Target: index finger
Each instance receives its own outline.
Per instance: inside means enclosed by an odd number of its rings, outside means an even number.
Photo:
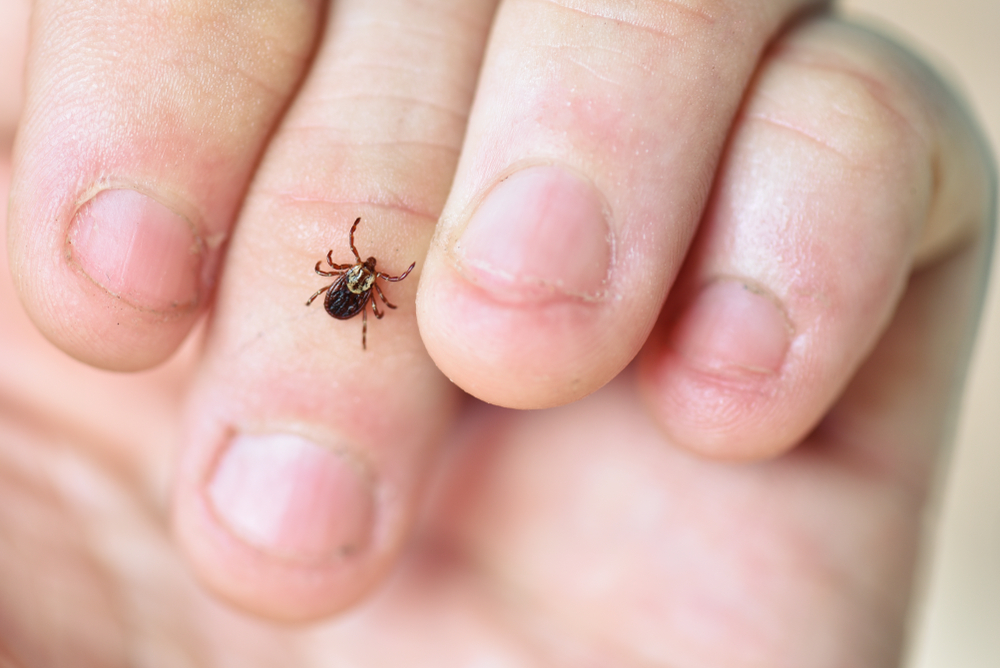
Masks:
[[[14,155],[8,237],[12,273],[26,309],[40,330],[64,351],[92,365],[119,370],[141,369],[160,361],[173,352],[210,300],[221,252],[262,147],[308,63],[317,28],[320,3],[172,2],[56,2],[40,0],[33,8],[25,107]]]

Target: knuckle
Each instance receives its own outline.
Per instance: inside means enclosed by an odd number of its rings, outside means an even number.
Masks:
[[[739,2],[735,0],[657,0],[633,3],[622,3],[615,0],[534,0],[586,24],[587,29],[604,26],[616,26],[627,29],[633,33],[645,33],[673,39],[723,28],[732,37],[731,28],[736,25],[752,28],[767,25],[777,20],[777,13],[767,11],[767,3],[753,2]]]
[[[908,161],[921,157],[927,162],[932,154],[931,133],[926,121],[908,105],[896,86],[880,73],[859,67],[827,51],[794,49],[783,51],[762,73],[757,90],[745,113],[748,118],[783,126],[793,130],[824,150],[840,156],[849,166],[866,171],[881,165],[904,149]]]
[[[886,37],[850,23],[826,18],[803,24],[778,43],[770,53],[745,111],[747,116],[791,127],[845,161],[847,169],[857,175],[872,176],[889,185],[908,185],[910,192],[918,193],[925,207],[918,233],[917,262],[937,257],[959,242],[976,239],[991,219],[994,181],[982,134],[953,90],[916,54]]]
[[[295,85],[308,59],[315,31],[315,13],[291,3],[184,2],[180,3],[126,2],[87,3],[75,0],[59,6],[41,2],[36,33],[62,35],[61,39],[40,39],[34,62],[60,84],[43,91],[57,101],[60,108],[98,102],[109,109],[103,114],[74,114],[88,124],[110,130],[123,126],[137,136],[176,129],[193,135],[203,128],[199,121],[211,117],[215,133],[209,139],[238,137],[273,112]],[[130,123],[134,117],[146,119],[146,123]],[[155,85],[150,85],[149,74],[155,72]]]
[[[567,65],[572,76],[588,76],[612,84],[623,83],[621,78],[635,75],[653,78],[670,77],[689,80],[691,73],[711,71],[722,55],[755,51],[779,25],[781,17],[766,3],[756,1],[740,2],[733,0],[659,0],[625,3],[614,0],[523,0],[510,5],[521,8],[508,14],[512,24],[510,33],[517,36],[519,44],[533,43],[547,60],[555,59]]]
[[[911,70],[883,39],[849,25],[825,19],[804,25],[774,46],[766,59],[747,109],[747,115],[791,126],[839,156],[853,167],[865,171],[884,165],[890,157],[905,154],[906,163],[930,164],[935,151],[933,119],[915,89]]]

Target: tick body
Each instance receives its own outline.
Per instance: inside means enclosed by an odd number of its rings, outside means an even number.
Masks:
[[[380,279],[391,282],[404,280],[415,267],[415,261],[400,276],[391,276],[376,270],[376,258],[370,256],[363,262],[354,244],[354,234],[361,220],[360,216],[354,222],[350,231],[350,248],[356,260],[355,264],[335,264],[332,259],[332,249],[328,253],[325,260],[332,270],[325,270],[321,268],[323,261],[317,261],[315,269],[316,273],[325,277],[337,276],[336,280],[313,294],[306,303],[307,307],[321,294],[325,291],[324,308],[329,315],[340,320],[347,320],[361,314],[363,319],[362,338],[362,347],[366,350],[367,316],[367,306],[370,302],[373,313],[377,319],[381,319],[386,312],[379,310],[373,291],[380,298],[387,308],[398,308],[388,301],[377,282]]]

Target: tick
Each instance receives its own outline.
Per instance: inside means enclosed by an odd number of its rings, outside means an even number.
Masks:
[[[366,350],[367,314],[367,306],[370,300],[373,313],[378,320],[384,316],[385,311],[380,312],[377,306],[377,301],[372,294],[373,290],[387,307],[393,309],[398,308],[387,300],[376,279],[392,282],[402,281],[415,267],[415,261],[400,276],[391,276],[376,270],[376,258],[370,257],[362,261],[354,243],[354,234],[361,220],[360,216],[354,222],[350,231],[350,247],[356,260],[355,264],[335,264],[332,259],[332,249],[326,255],[326,262],[333,270],[327,271],[321,268],[323,260],[317,261],[315,269],[316,273],[323,277],[338,276],[333,283],[322,288],[312,295],[306,303],[308,307],[321,293],[326,292],[324,303],[325,310],[331,317],[341,320],[348,320],[361,313],[363,321],[362,336],[362,347]]]

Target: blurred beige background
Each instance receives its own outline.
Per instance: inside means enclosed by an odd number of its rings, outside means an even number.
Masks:
[[[1000,275],[997,248],[994,252],[994,272],[973,357],[952,462],[944,481],[926,555],[923,605],[915,614],[909,668],[1000,668]],[[1000,145],[1000,0],[846,0],[840,4],[843,12],[884,28],[922,53],[966,95],[974,113],[983,124],[995,152]]]

